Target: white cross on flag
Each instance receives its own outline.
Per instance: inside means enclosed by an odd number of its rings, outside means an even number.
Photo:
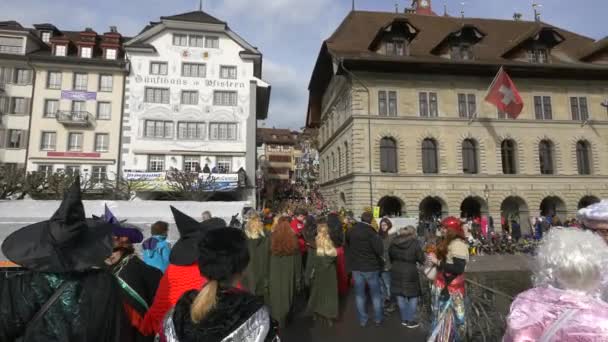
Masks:
[[[507,114],[511,118],[516,119],[523,110],[524,104],[522,99],[515,85],[509,76],[502,67],[501,68],[491,84],[485,99],[488,102],[493,104],[501,111]]]

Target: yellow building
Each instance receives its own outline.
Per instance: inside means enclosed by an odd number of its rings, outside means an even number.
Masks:
[[[36,26],[38,31],[48,33],[48,46],[32,56],[30,62],[35,71],[36,77],[32,110],[27,166],[27,171],[43,171],[48,173],[60,171],[80,173],[87,180],[99,183],[106,179],[113,179],[119,171],[120,138],[125,77],[127,66],[122,49],[123,37],[113,28],[101,35],[88,28],[80,32],[62,31],[49,24]]]
[[[431,15],[352,11],[322,45],[311,79],[307,126],[319,128],[320,171],[322,192],[334,207],[346,207],[360,212],[367,206],[381,206],[383,214],[429,217],[452,215],[469,217],[491,215],[497,223],[499,217],[519,220],[526,229],[532,217],[556,214],[562,221],[573,216],[579,207],[608,196],[608,113],[605,102],[608,98],[608,39],[598,41],[540,22],[442,17]],[[520,116],[514,121],[484,101],[489,85],[501,66],[511,75],[526,105]]]

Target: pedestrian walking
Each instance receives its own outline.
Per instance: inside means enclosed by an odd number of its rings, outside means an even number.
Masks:
[[[142,245],[143,249],[143,259],[145,263],[160,270],[160,271],[164,273],[169,264],[169,260],[171,247],[167,239],[169,226],[167,222],[161,221],[156,221],[151,227],[151,237],[145,240]]]
[[[207,341],[209,342],[232,341],[278,341],[277,332],[277,325],[270,315],[262,299],[236,287],[250,260],[246,236],[241,229],[224,227],[210,231],[204,235],[196,250],[198,254],[198,266],[201,276],[209,281],[202,288],[188,291],[180,298],[163,323],[161,340],[168,342]]]
[[[520,241],[522,233],[521,232],[521,227],[519,223],[517,221],[513,220],[511,222],[511,236],[514,242]]]
[[[369,211],[365,211],[361,217],[361,222],[357,223],[354,227],[347,232],[346,241],[347,269],[351,270],[355,282],[356,302],[359,322],[362,327],[366,326],[369,318],[367,313],[366,304],[366,285],[369,289],[374,312],[374,321],[376,325],[381,325],[383,320],[382,296],[380,286],[380,273],[383,268],[383,260],[384,254],[382,241],[376,230],[371,225],[372,219],[372,215]]]
[[[318,231],[316,239],[315,248],[309,255],[310,259],[307,266],[306,277],[307,283],[310,284],[310,294],[307,311],[313,314],[317,321],[324,321],[331,327],[338,316],[338,284],[336,274],[336,263],[337,251],[329,235],[329,229],[326,223],[318,224]]]
[[[391,220],[386,217],[380,220],[379,234],[382,240],[384,253],[383,257],[384,265],[383,269],[380,275],[381,286],[381,290],[383,298],[383,306],[386,313],[391,313],[395,311],[395,306],[392,300],[391,289],[391,264],[389,256],[389,248],[395,235],[392,230],[393,226]]]
[[[408,328],[415,328],[419,326],[416,314],[418,299],[421,295],[420,281],[419,277],[418,266],[423,265],[425,261],[425,257],[421,247],[416,237],[416,228],[409,226],[399,231],[397,236],[393,239],[389,249],[389,258],[391,262],[391,292],[396,297],[401,319],[402,325]]]
[[[344,297],[348,292],[350,284],[349,277],[346,268],[346,261],[344,248],[345,238],[345,233],[346,219],[342,219],[338,214],[333,213],[328,215],[327,222],[330,238],[335,247],[337,252],[336,263],[336,270],[338,282],[338,292],[340,297]]]
[[[277,319],[281,327],[285,326],[288,314],[291,312],[296,294],[301,288],[302,264],[300,251],[297,238],[291,227],[287,217],[282,217],[279,220],[275,229],[272,234],[271,239],[270,275],[269,280],[269,300],[272,316]]]
[[[243,286],[253,294],[260,296],[268,300],[268,290],[270,254],[270,240],[264,230],[264,226],[259,217],[255,216],[248,221],[245,231],[249,253],[251,257],[250,262],[244,273],[243,282]]]
[[[52,342],[75,341],[113,342],[128,340],[125,332],[129,324],[124,312],[120,287],[116,278],[105,268],[104,260],[112,254],[112,225],[98,219],[87,219],[81,199],[80,180],[77,176],[74,182],[66,193],[59,207],[50,219],[24,227],[10,234],[2,243],[2,252],[12,262],[27,270],[8,277],[0,277],[0,341],[47,341]]]
[[[431,335],[428,342],[456,342],[464,340],[466,334],[465,291],[465,268],[469,258],[469,251],[461,221],[454,217],[447,217],[442,222],[442,230],[444,237],[438,247],[435,255],[430,255],[430,261],[438,268],[436,278],[431,288],[433,321]]]

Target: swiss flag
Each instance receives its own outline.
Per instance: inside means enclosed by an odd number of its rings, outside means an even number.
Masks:
[[[493,104],[501,111],[509,115],[509,117],[516,119],[520,114],[524,107],[523,101],[515,85],[509,76],[502,67],[501,67],[490,87],[487,95],[485,99],[488,102]]]

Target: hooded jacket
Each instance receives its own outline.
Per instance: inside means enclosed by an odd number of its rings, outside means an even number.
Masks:
[[[599,299],[579,293],[559,289],[548,286],[531,289],[517,296],[512,304],[510,313],[507,322],[507,328],[503,342],[551,341],[567,342],[585,342],[608,341],[608,303],[604,302]]]
[[[145,263],[160,270],[160,271],[164,273],[169,264],[169,260],[171,249],[170,244],[166,241],[167,237],[163,235],[156,235],[144,241],[142,245],[143,249],[143,258]]]
[[[352,229],[347,232],[346,243],[347,269],[351,271],[370,272],[380,272],[383,268],[383,242],[375,229],[369,224],[362,222],[358,222]]]
[[[417,264],[423,264],[425,259],[424,254],[415,236],[407,236],[401,235],[394,238],[389,248],[388,254],[392,264],[391,271],[391,293],[397,295],[408,297],[417,297],[421,295],[419,276],[417,268]]]

